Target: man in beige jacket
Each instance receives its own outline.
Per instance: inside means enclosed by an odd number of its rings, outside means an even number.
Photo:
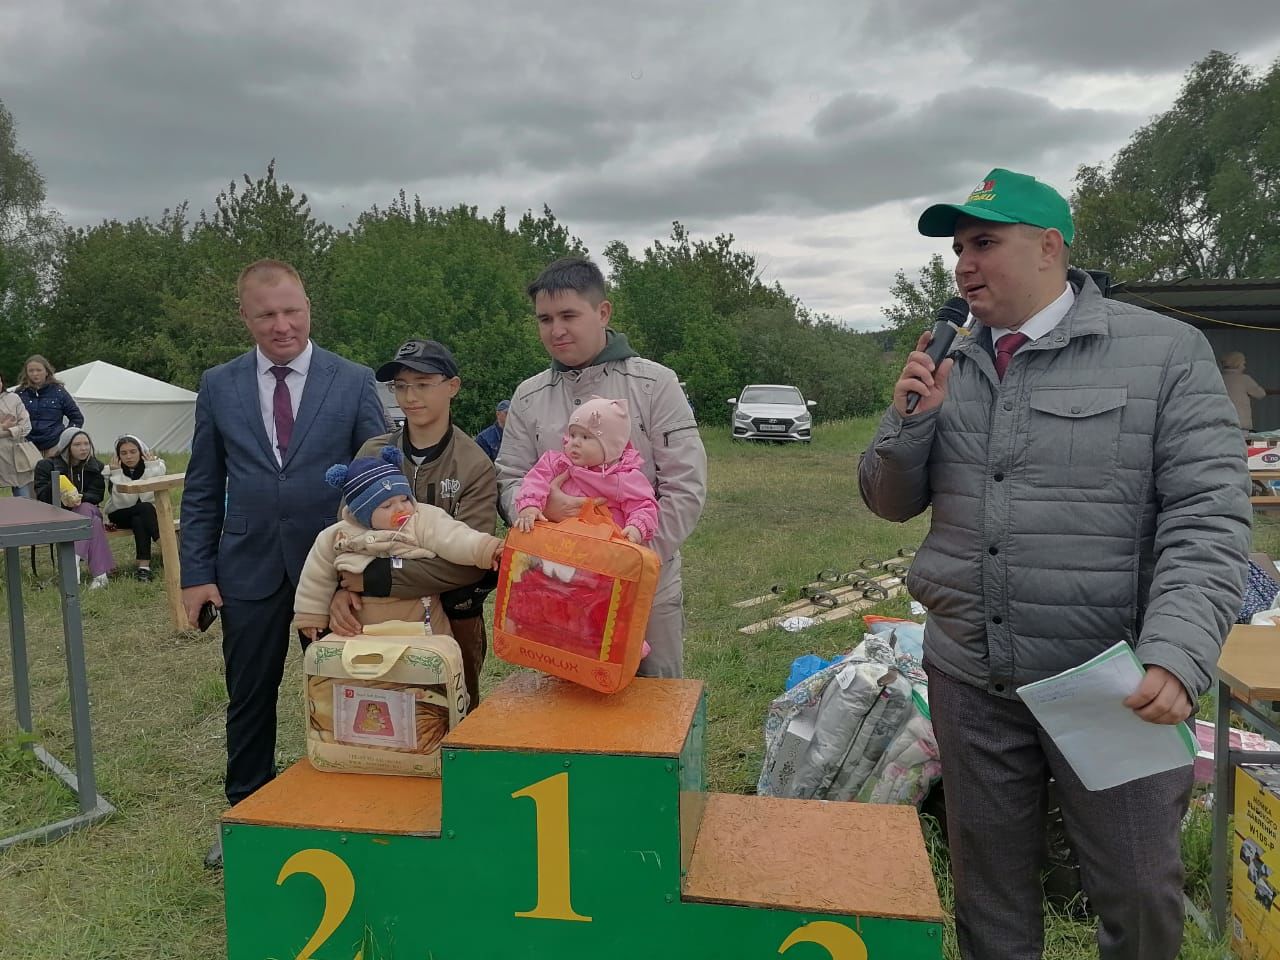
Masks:
[[[645,474],[654,487],[659,507],[657,532],[652,545],[661,560],[662,569],[646,635],[652,651],[640,665],[640,676],[682,677],[684,624],[680,547],[696,524],[705,503],[707,468],[706,456],[693,414],[673,370],[636,355],[624,336],[608,328],[613,308],[606,296],[605,281],[597,265],[583,258],[564,258],[549,265],[529,287],[542,342],[552,360],[550,368],[524,381],[513,394],[497,463],[502,514],[510,520],[521,481],[543,453],[561,448],[564,431],[574,409],[594,396],[627,400],[632,418],[631,440],[643,459]],[[555,522],[577,514],[584,499],[565,495],[554,481],[543,513]]]

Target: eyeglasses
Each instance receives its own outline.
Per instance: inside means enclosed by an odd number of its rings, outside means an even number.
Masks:
[[[438,381],[410,383],[401,381],[392,381],[385,386],[393,395],[402,395],[423,396],[429,389],[445,384],[447,380],[443,379]]]

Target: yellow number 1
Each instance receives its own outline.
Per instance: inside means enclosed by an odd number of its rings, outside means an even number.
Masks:
[[[533,910],[515,913],[515,917],[591,922],[592,918],[578,914],[571,905],[568,797],[568,772],[561,772],[511,794],[512,798],[530,798],[535,804],[535,816],[537,871],[537,903]]]
[[[786,939],[778,950],[778,954],[784,954],[796,943],[813,943],[826,949],[833,960],[867,960],[868,952],[864,942],[857,933],[845,925],[830,921],[816,921],[794,930]]]

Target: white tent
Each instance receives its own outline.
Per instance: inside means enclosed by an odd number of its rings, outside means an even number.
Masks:
[[[135,434],[154,450],[168,452],[189,451],[193,437],[196,393],[103,361],[95,361],[58,372],[58,377],[75,399],[85,416],[85,427],[99,451],[110,451],[117,437],[125,433]]]

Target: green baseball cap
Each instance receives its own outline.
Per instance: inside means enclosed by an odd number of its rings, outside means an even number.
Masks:
[[[1074,227],[1068,203],[1056,190],[1028,175],[997,168],[990,171],[963,204],[936,204],[926,209],[917,222],[921,235],[932,237],[950,237],[954,235],[956,221],[962,216],[999,223],[1021,223],[1043,228],[1058,229],[1068,247],[1073,243]]]

